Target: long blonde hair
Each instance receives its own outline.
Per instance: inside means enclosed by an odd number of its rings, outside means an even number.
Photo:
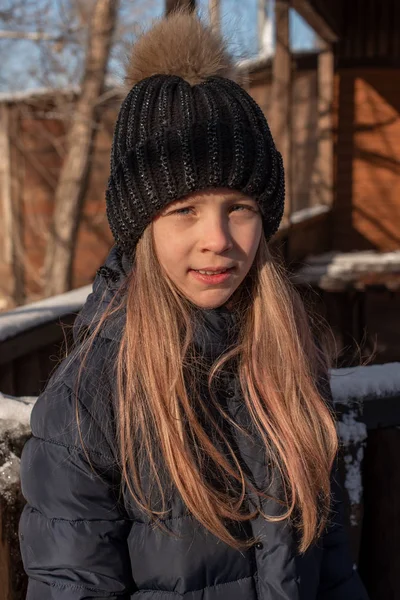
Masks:
[[[232,420],[217,402],[212,383],[231,360],[236,365],[244,402],[252,425],[251,430],[265,447],[265,460],[281,481],[281,497],[276,499],[282,508],[278,516],[261,513],[266,519],[278,521],[290,519],[298,534],[300,552],[304,552],[324,530],[330,506],[330,473],[337,450],[337,435],[331,411],[317,386],[319,377],[327,373],[324,355],[316,346],[302,301],[288,280],[283,270],[271,256],[267,243],[262,239],[252,268],[236,297],[235,311],[239,319],[238,342],[211,366],[208,379],[210,397],[205,398],[188,382],[193,344],[193,311],[190,304],[163,272],[154,252],[152,229],[150,225],[137,245],[134,266],[125,284],[124,306],[126,321],[116,359],[117,387],[117,437],[122,478],[135,502],[156,522],[161,523],[168,513],[168,495],[163,469],[189,511],[204,527],[231,546],[239,549],[249,547],[254,540],[241,541],[229,530],[229,521],[246,522],[255,516],[255,510],[249,510],[247,494],[251,485],[220,421],[210,409],[210,402],[225,420]],[[93,338],[115,308],[112,302],[95,329]],[[267,490],[255,489],[251,489],[262,499],[268,497]],[[204,419],[212,426],[212,436],[203,425]],[[209,473],[213,473],[217,486],[210,483]],[[155,487],[157,502],[151,501]],[[238,424],[231,421],[231,426],[240,429]]]

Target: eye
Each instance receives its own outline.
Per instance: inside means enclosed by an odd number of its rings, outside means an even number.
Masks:
[[[258,212],[254,207],[247,204],[238,204],[233,206],[232,207],[232,211],[239,212],[249,211],[252,212]]]
[[[172,213],[169,214],[174,214],[182,216],[189,215],[190,213],[193,209],[192,207],[184,207],[182,208],[176,209],[170,212]]]

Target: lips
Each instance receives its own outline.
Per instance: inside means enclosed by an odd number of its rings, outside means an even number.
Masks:
[[[215,268],[201,269],[200,270],[190,269],[190,272],[194,278],[204,284],[210,285],[220,284],[225,282],[229,280],[231,276],[233,271],[233,267],[229,267],[222,270],[220,269],[216,270]]]
[[[206,270],[200,269],[195,271],[205,275],[215,275],[225,273],[230,269],[224,269],[218,270],[212,271],[214,270]]]
[[[210,274],[210,275],[222,273],[226,272],[232,269],[233,269],[232,265],[231,267],[206,267],[199,269],[190,269],[204,274]]]

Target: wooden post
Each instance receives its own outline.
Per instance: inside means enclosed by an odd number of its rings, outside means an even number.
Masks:
[[[317,167],[315,175],[317,182],[315,188],[317,197],[313,203],[323,204],[331,206],[333,203],[333,161],[334,157],[333,142],[333,117],[332,112],[334,88],[334,54],[330,44],[322,42],[322,49],[318,58],[318,144]]]
[[[400,532],[400,504],[398,500],[400,492],[400,471],[398,467],[398,458],[400,450],[400,430],[398,426],[378,429],[369,433],[364,465],[364,517],[361,544],[360,574],[367,587],[371,600],[378,599],[393,600],[400,597],[400,581],[399,576],[400,554],[399,540]]]
[[[291,0],[291,6],[308,24],[320,38],[330,43],[338,41],[338,34],[331,25],[320,13],[315,5],[324,5],[324,3],[307,0]],[[330,10],[326,7],[329,16]],[[332,17],[329,21],[333,21]]]
[[[283,224],[288,224],[291,212],[291,132],[292,76],[291,57],[289,37],[289,0],[276,0],[275,5],[276,39],[276,49],[272,69],[273,79],[272,84],[270,118],[272,131],[277,148],[282,155],[285,168],[285,176],[286,194]]]
[[[215,31],[219,32],[221,27],[220,20],[220,4],[219,0],[209,0],[209,16],[211,27],[216,30]]]
[[[25,297],[24,270],[23,243],[23,206],[21,194],[21,174],[18,162],[20,157],[13,141],[17,139],[19,134],[19,117],[17,108],[2,103],[0,107],[0,150],[2,158],[1,187],[1,193],[4,223],[4,250],[5,262],[9,265],[12,283],[11,295],[15,304],[19,305],[24,303]]]
[[[11,232],[12,214],[11,209],[12,205],[11,192],[11,153],[9,135],[10,107],[6,104],[0,104],[0,152],[2,159],[0,164],[1,168],[1,188],[2,210],[4,229],[4,236],[2,243],[4,250],[4,260],[6,264],[10,265],[12,260],[12,239]]]
[[[180,9],[188,9],[186,10],[191,11],[195,10],[196,4],[195,0],[165,0],[165,10],[166,16],[175,10]]]

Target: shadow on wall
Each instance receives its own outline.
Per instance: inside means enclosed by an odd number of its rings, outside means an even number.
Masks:
[[[400,69],[342,69],[339,73],[338,112],[338,124],[336,140],[336,195],[333,213],[334,233],[334,247],[343,251],[370,249],[388,251],[400,248],[400,238],[398,224],[400,220],[400,127]]]

